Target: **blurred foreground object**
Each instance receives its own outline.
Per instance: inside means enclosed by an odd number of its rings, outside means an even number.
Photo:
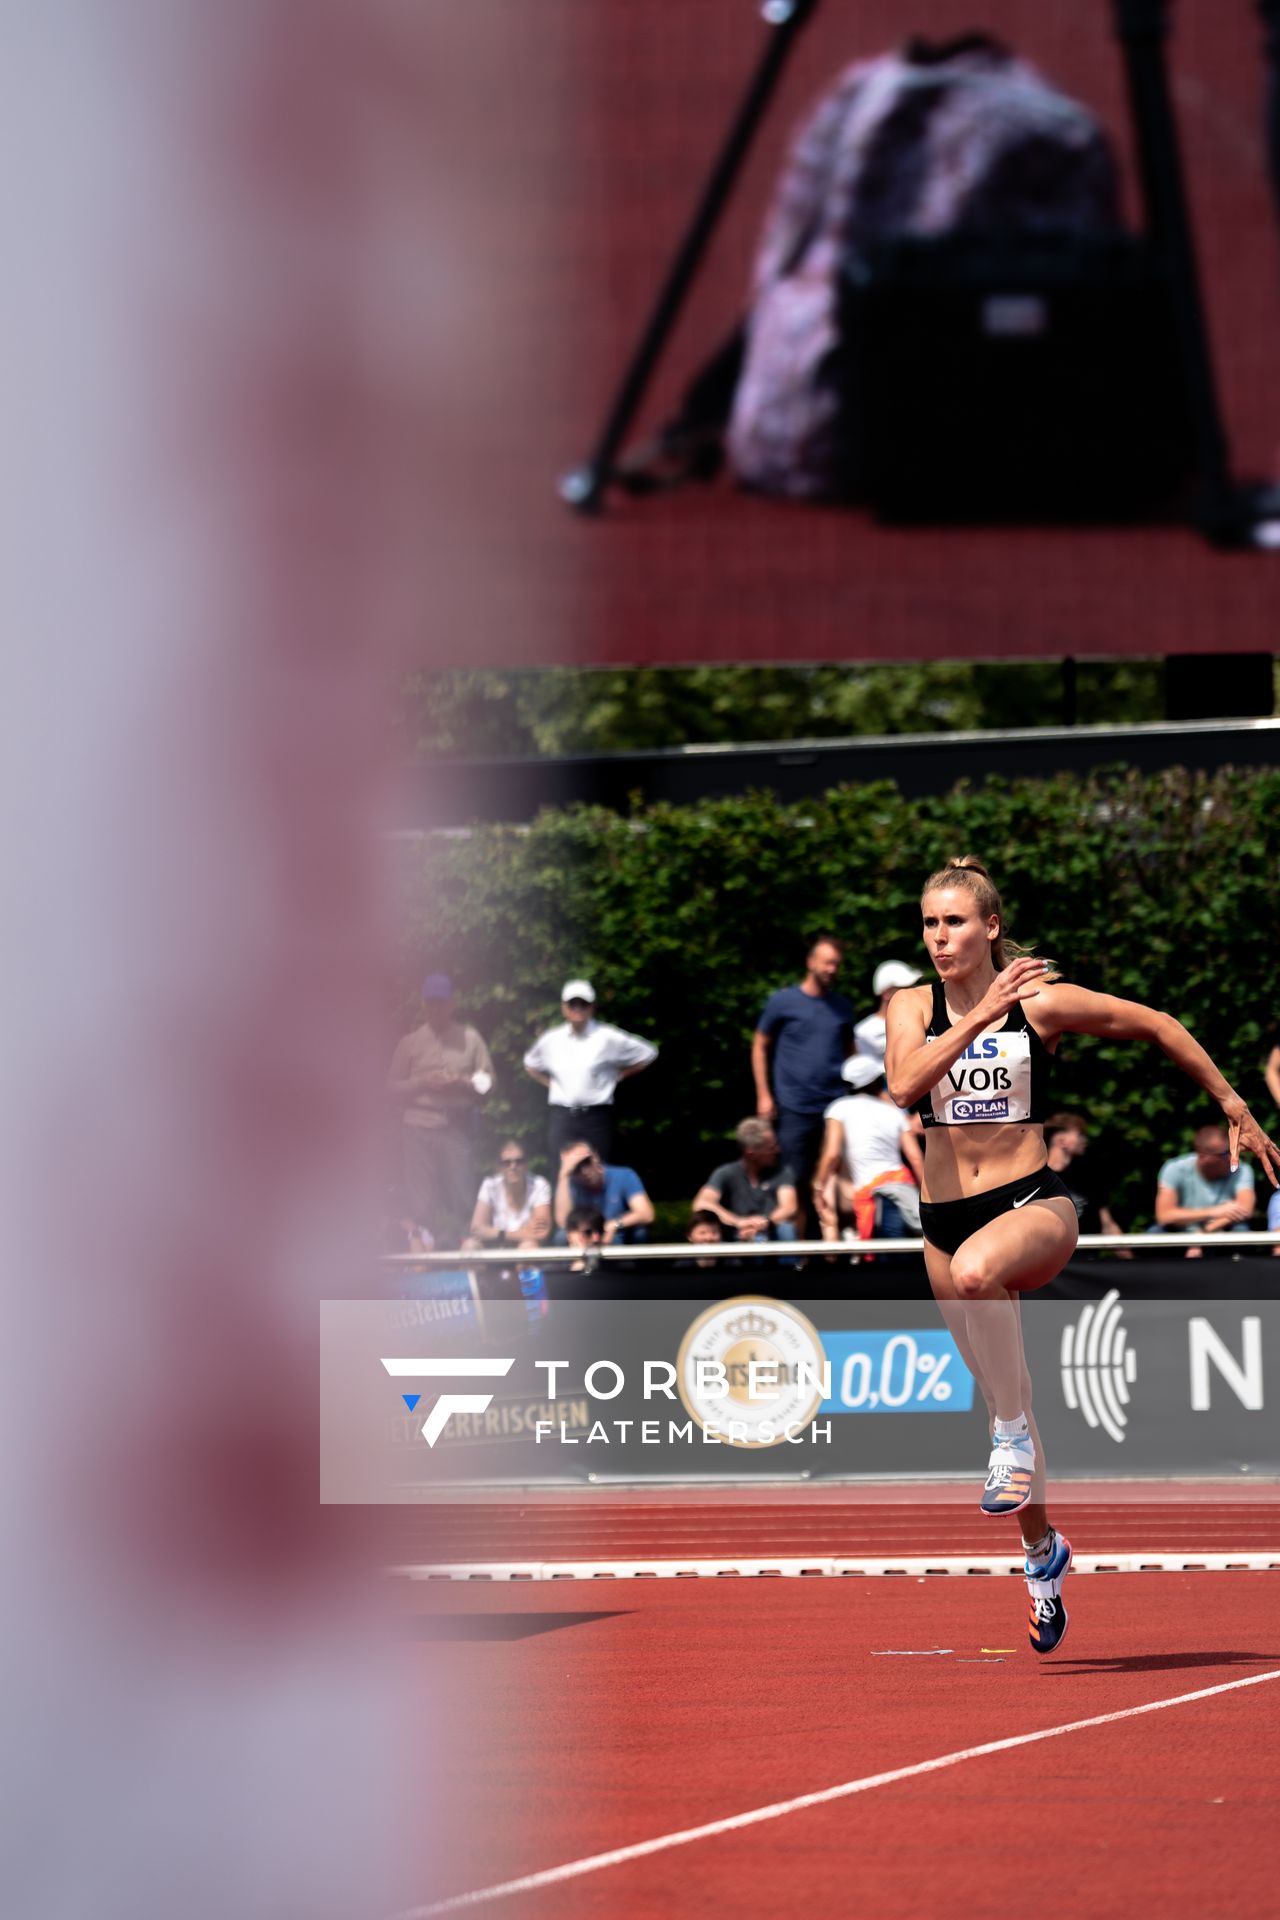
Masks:
[[[7,23],[7,575],[10,585],[5,788],[10,820],[8,1006],[19,1015],[6,1063],[3,1166],[12,1390],[6,1395],[5,1796],[13,1835],[8,1910],[28,1916],[341,1916],[388,1911],[406,1890],[395,1853],[410,1727],[389,1685],[371,1591],[319,1524],[316,1400],[319,1299],[357,1286],[371,1256],[386,929],[375,861],[383,798],[384,694],[405,628],[430,604],[416,537],[432,498],[422,426],[452,241],[438,230],[424,151],[425,32],[379,1],[364,10],[317,0],[305,22],[275,0],[228,12],[141,0],[101,14],[56,3]]]
[[[1215,544],[1268,546],[1279,495],[1234,481],[1216,388],[1164,54],[1167,0],[1114,0],[1114,28],[1123,53],[1147,219],[1141,237],[1119,230],[1115,173],[1098,123],[985,34],[936,45],[920,41],[848,70],[807,121],[781,178],[757,265],[751,315],[690,384],[681,410],[646,447],[614,460],[689,283],[720,208],[695,224],[629,369],[593,457],[561,491],[580,510],[597,508],[612,477],[637,493],[714,475],[722,432],[736,477],[758,490],[807,499],[858,499],[890,521],[1149,521],[1187,515]]]

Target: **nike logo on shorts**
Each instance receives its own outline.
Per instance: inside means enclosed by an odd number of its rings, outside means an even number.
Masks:
[[[1039,1189],[1033,1189],[1031,1193],[1013,1201],[1012,1205],[1015,1210],[1025,1205],[1038,1194]]]

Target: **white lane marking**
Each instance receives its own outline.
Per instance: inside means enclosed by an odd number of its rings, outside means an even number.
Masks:
[[[1280,1668],[1182,1695],[987,1743],[810,1793],[743,1813],[620,1848],[398,1913],[393,1920],[425,1920],[517,1893],[555,1885],[609,1867],[747,1827],[946,1768],[962,1762],[1211,1697],[1280,1678]]]
[[[1023,1553],[995,1556],[983,1554],[844,1558],[827,1557],[756,1559],[681,1559],[668,1556],[643,1560],[561,1560],[487,1561],[387,1567],[388,1576],[419,1582],[502,1582],[705,1577],[820,1577],[911,1575],[1024,1574]],[[1280,1571],[1279,1545],[1261,1551],[1187,1547],[1140,1552],[1076,1553],[1071,1566],[1074,1574],[1102,1572]]]

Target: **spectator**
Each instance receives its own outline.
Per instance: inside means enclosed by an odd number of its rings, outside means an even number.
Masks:
[[[897,960],[885,960],[878,966],[873,977],[872,987],[878,1001],[877,1009],[858,1022],[854,1028],[855,1051],[883,1066],[886,1046],[886,1012],[894,993],[918,982],[921,977],[920,971]]]
[[[1217,1124],[1209,1124],[1196,1132],[1194,1152],[1167,1161],[1159,1171],[1155,1206],[1156,1230],[1198,1230],[1208,1233],[1245,1230],[1255,1208],[1254,1174],[1251,1166],[1243,1162],[1232,1172],[1227,1131]],[[1203,1248],[1188,1248],[1188,1257],[1199,1257]]]
[[[564,1234],[565,1244],[580,1251],[588,1257],[568,1263],[568,1272],[586,1272],[596,1263],[591,1257],[604,1244],[606,1236],[606,1222],[598,1207],[578,1206],[571,1208],[566,1218]]]
[[[452,983],[446,974],[430,974],[422,985],[424,1024],[401,1040],[394,1053],[387,1082],[389,1092],[403,1104],[401,1135],[405,1197],[409,1217],[431,1229],[437,1247],[458,1247],[467,1225],[475,1191],[474,1126],[477,1108],[493,1087],[493,1067],[486,1045],[474,1028],[456,1020]]]
[[[1276,1038],[1273,1029],[1273,1037],[1264,1066],[1264,1074],[1265,1082],[1275,1107],[1280,1112],[1280,1038]]]
[[[434,1243],[431,1235],[427,1229],[418,1225],[411,1218],[388,1214],[384,1220],[383,1249],[386,1254],[428,1253],[433,1250]]]
[[[718,1214],[707,1209],[695,1209],[691,1214],[686,1238],[688,1243],[696,1247],[723,1243],[726,1236],[725,1226]],[[742,1263],[703,1257],[677,1262],[680,1268],[714,1269],[718,1267],[730,1265],[741,1266]]]
[[[647,1229],[654,1219],[653,1205],[634,1169],[606,1164],[589,1141],[575,1138],[562,1150],[554,1203],[554,1216],[559,1230],[567,1233],[569,1218],[575,1208],[594,1208],[603,1216],[603,1243],[633,1244],[647,1239]]]
[[[1280,1234],[1280,1189],[1271,1194],[1268,1201],[1267,1218],[1267,1227],[1269,1231]],[[1280,1241],[1271,1248],[1273,1256],[1280,1256]]]
[[[618,1082],[644,1070],[657,1058],[658,1049],[649,1042],[594,1018],[595,992],[589,980],[573,978],[561,989],[564,1023],[541,1034],[524,1056],[525,1071],[548,1090],[548,1140],[552,1166],[569,1142],[585,1140],[607,1161],[613,1150],[613,1100]]]
[[[795,1177],[797,1192],[797,1231],[803,1232],[809,1187],[823,1142],[825,1110],[841,1091],[840,1069],[853,1047],[853,1006],[835,988],[843,953],[838,942],[824,934],[812,943],[806,955],[806,973],[801,982],[773,993],[766,1002],[753,1037],[751,1059],[759,1117],[775,1121],[782,1158]]]
[[[839,1234],[841,1168],[846,1170],[845,1210],[851,1214],[859,1239],[904,1237],[920,1232],[919,1189],[924,1157],[911,1117],[898,1108],[888,1095],[883,1063],[863,1054],[854,1054],[845,1062],[842,1076],[851,1091],[832,1102],[826,1110],[823,1149],[814,1180],[814,1198],[824,1239],[835,1240]]]
[[[524,1151],[517,1142],[507,1141],[500,1150],[498,1172],[487,1177],[481,1184],[472,1217],[469,1237],[464,1244],[468,1248],[488,1246],[534,1248],[547,1244],[552,1233],[550,1184],[542,1175],[529,1175]]]
[[[1106,1204],[1095,1195],[1092,1183],[1073,1164],[1085,1154],[1088,1143],[1087,1124],[1083,1116],[1073,1112],[1061,1112],[1051,1116],[1043,1123],[1048,1169],[1057,1174],[1076,1208],[1080,1233],[1118,1235],[1123,1231]],[[1133,1258],[1131,1250],[1117,1250],[1118,1257]]]
[[[794,1177],[789,1167],[781,1163],[777,1136],[772,1125],[761,1117],[748,1117],[738,1125],[735,1136],[742,1153],[738,1160],[716,1167],[693,1199],[694,1214],[709,1213],[723,1225],[729,1237],[742,1241],[794,1240],[797,1199]]]

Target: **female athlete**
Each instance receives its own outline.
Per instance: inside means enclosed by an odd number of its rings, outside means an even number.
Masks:
[[[917,1107],[927,1142],[920,1218],[930,1283],[952,1335],[990,1410],[994,1441],[980,1510],[991,1515],[1020,1513],[1025,1548],[1031,1645],[1042,1655],[1059,1645],[1068,1625],[1061,1589],[1071,1561],[1071,1544],[1052,1529],[1046,1505],[1044,1460],[1021,1335],[1019,1294],[1045,1286],[1062,1270],[1076,1245],[1076,1206],[1047,1163],[1041,1124],[1051,1110],[1048,1089],[1053,1053],[1063,1032],[1152,1042],[1223,1108],[1234,1169],[1242,1147],[1255,1153],[1275,1187],[1280,1155],[1201,1045],[1168,1013],[1060,982],[1051,963],[1005,941],[1000,898],[980,860],[963,855],[929,877],[922,898],[924,940],[938,981],[896,992],[888,1008],[886,1066],[891,1095],[900,1107]]]

